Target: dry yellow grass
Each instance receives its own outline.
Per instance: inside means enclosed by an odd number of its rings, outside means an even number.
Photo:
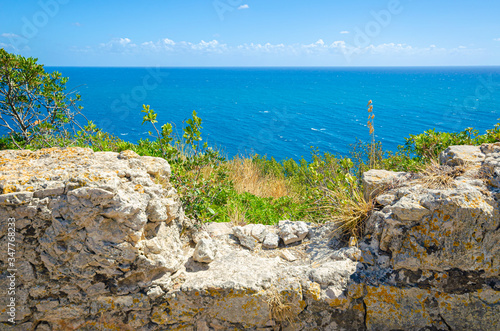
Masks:
[[[229,172],[229,178],[233,181],[236,191],[239,193],[247,192],[259,197],[268,198],[278,198],[291,195],[291,192],[288,187],[285,178],[279,178],[272,175],[263,175],[258,166],[253,163],[251,159],[247,158],[238,158],[238,157],[228,162]]]
[[[287,302],[287,301],[283,296],[274,286],[270,287],[267,292],[267,303],[269,307],[272,318],[279,322],[287,321],[291,325],[293,325],[294,316],[293,312],[294,308],[293,304]]]
[[[432,189],[442,189],[451,188],[455,186],[455,178],[462,175],[471,168],[471,165],[454,166],[440,165],[437,161],[433,160],[419,173],[419,177],[416,181],[424,186],[424,187]]]
[[[331,190],[327,188],[323,188],[325,193],[324,202],[317,208],[325,214],[324,220],[333,222],[337,224],[337,230],[331,235],[341,232],[349,235],[355,239],[362,236],[364,222],[370,217],[373,207],[373,201],[366,201],[361,191],[357,187],[349,191],[341,189],[335,190]]]

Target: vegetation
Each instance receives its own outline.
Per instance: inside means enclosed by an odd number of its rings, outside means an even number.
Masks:
[[[45,142],[45,146],[51,144],[45,139],[49,139],[54,135],[69,137],[75,133],[75,117],[82,108],[76,104],[80,99],[80,95],[65,91],[68,78],[62,78],[60,73],[56,72],[50,73],[45,72],[42,65],[36,63],[37,59],[24,57],[8,53],[4,49],[0,49],[0,126],[7,129],[10,140],[18,148],[34,145],[34,141]]]
[[[143,139],[135,143],[126,142],[97,128],[91,121],[80,127],[74,118],[81,108],[75,105],[81,96],[75,94],[73,98],[65,90],[66,79],[55,73],[49,74],[33,59],[12,55],[0,49],[1,72],[0,99],[0,119],[8,130],[8,134],[0,139],[0,149],[21,148],[35,149],[52,146],[74,146],[89,147],[97,151],[112,151],[119,152],[130,149],[140,154],[166,158],[172,166],[172,182],[184,203],[187,215],[200,221],[233,222],[237,224],[253,223],[274,224],[283,219],[300,220],[315,222],[331,221],[338,222],[345,235],[359,236],[364,221],[375,206],[363,198],[361,177],[362,173],[373,168],[401,171],[427,171],[434,175],[428,185],[447,187],[449,180],[440,181],[440,172],[451,178],[458,175],[436,165],[438,154],[452,144],[477,144],[500,141],[500,123],[482,135],[470,127],[459,133],[438,132],[430,130],[418,135],[411,135],[396,152],[384,151],[380,142],[376,141],[373,126],[375,116],[372,102],[368,102],[368,123],[370,143],[359,142],[353,144],[350,155],[342,156],[319,152],[316,148],[311,148],[311,161],[287,159],[280,161],[256,154],[245,158],[235,157],[227,160],[219,151],[202,142],[202,121],[194,110],[191,118],[185,121],[181,135],[174,132],[172,124],[157,125],[157,114],[147,105],[143,106],[143,124],[152,126],[151,139]],[[69,130],[70,126],[78,129],[73,131]]]

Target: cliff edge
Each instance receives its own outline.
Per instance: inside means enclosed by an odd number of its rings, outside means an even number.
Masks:
[[[500,144],[479,146],[452,146],[440,156],[441,165],[421,174],[397,173],[373,169],[364,175],[365,196],[376,200],[376,210],[365,225],[365,236],[352,246],[344,246],[333,223],[318,225],[284,220],[275,226],[253,225],[234,227],[224,223],[198,225],[185,216],[175,189],[169,184],[170,167],[164,159],[140,156],[129,150],[121,153],[95,152],[85,148],[48,149],[36,151],[0,151],[0,242],[4,252],[0,256],[0,287],[3,291],[13,287],[15,294],[0,296],[0,329],[11,330],[328,330],[497,330],[500,319]]]

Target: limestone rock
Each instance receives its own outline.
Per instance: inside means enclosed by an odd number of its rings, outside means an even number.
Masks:
[[[284,220],[279,222],[279,236],[283,241],[286,246],[292,243],[301,241],[306,237],[309,232],[309,229],[306,223],[302,221],[293,222],[288,220]]]
[[[405,196],[400,199],[394,204],[386,209],[387,211],[391,211],[399,220],[404,221],[418,221],[431,213],[428,209],[422,206],[418,201],[418,199],[413,199],[409,196]]]
[[[251,250],[255,249],[257,244],[257,240],[252,236],[250,231],[248,231],[252,228],[246,228],[239,226],[235,226],[237,227],[233,227],[233,231],[234,235],[238,238],[241,245]]]
[[[383,194],[376,197],[377,204],[378,203],[384,206],[391,205],[397,198],[395,195],[391,194]]]
[[[280,252],[280,256],[285,260],[291,262],[293,262],[297,260],[297,258],[294,254],[294,253],[288,250],[281,250]]]
[[[404,177],[405,173],[403,172],[396,172],[384,170],[379,170],[373,169],[368,171],[363,174],[362,179],[364,190],[364,196],[367,201],[373,198],[382,193],[384,189],[390,185],[393,182]]]
[[[268,232],[266,226],[262,224],[256,224],[252,227],[251,231],[251,235],[259,242],[263,242]]]
[[[265,237],[262,244],[263,247],[269,249],[274,249],[278,247],[279,243],[279,237],[276,233],[272,232],[268,232]]]
[[[194,253],[193,258],[195,261],[204,263],[208,263],[212,262],[215,258],[216,254],[217,251],[216,246],[213,240],[209,238],[202,238],[197,244]]]
[[[96,298],[109,298],[119,310],[142,310],[141,306],[136,304],[135,299],[146,305],[148,301],[136,293],[143,288],[146,292],[150,282],[161,275],[170,274],[178,270],[185,258],[179,234],[179,225],[188,225],[181,208],[175,209],[165,207],[171,204],[181,205],[174,189],[167,190],[154,182],[160,177],[167,181],[170,173],[168,162],[160,159],[141,157],[134,153],[95,152],[82,148],[54,148],[36,151],[0,151],[0,193],[0,214],[2,218],[16,218],[19,263],[17,267],[24,274],[18,278],[16,295],[19,308],[16,318],[24,318],[36,310],[37,320],[46,321],[55,328],[63,319],[75,328],[80,328]],[[6,233],[7,227],[1,226],[0,238]],[[31,298],[22,289],[29,285]]]
[[[336,232],[336,224],[309,225],[303,222],[282,221],[278,226],[250,225],[232,228],[229,224],[212,223],[198,228],[186,217],[175,190],[169,182],[170,168],[165,160],[140,156],[130,150],[120,153],[94,152],[89,149],[75,148],[32,151],[0,151],[0,238],[6,243],[10,218],[15,218],[16,240],[16,327],[7,322],[8,314],[0,314],[0,329],[53,331],[58,330],[134,329],[151,331],[168,330],[278,330],[450,330],[497,330],[500,316],[500,191],[500,143],[480,146],[480,155],[477,148],[450,148],[446,161],[452,167],[473,160],[475,170],[463,173],[446,189],[429,189],[403,173],[368,171],[364,178],[370,194],[386,186],[387,192],[377,197],[377,207],[365,224],[364,236],[347,245]],[[0,255],[0,288],[9,289],[8,254]],[[292,248],[277,249],[281,237],[285,244],[304,242]],[[0,295],[0,306],[7,307],[9,295]],[[234,235],[250,251],[235,245]]]
[[[224,223],[212,222],[207,224],[206,229],[209,234],[214,237],[219,237],[228,235],[233,233],[232,226],[228,223]]]
[[[441,153],[439,157],[440,164],[445,165],[455,166],[462,165],[469,163],[475,164],[480,163],[485,159],[485,155],[479,146],[459,145],[461,146],[451,146]]]

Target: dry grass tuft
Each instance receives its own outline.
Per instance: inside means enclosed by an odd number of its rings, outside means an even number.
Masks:
[[[227,209],[230,222],[236,226],[243,226],[248,224],[248,222],[246,219],[245,214],[245,210],[239,209],[241,208],[237,205],[233,204],[229,204]]]
[[[332,190],[324,188],[325,195],[323,199],[323,203],[317,208],[325,213],[325,221],[330,221],[335,223],[339,226],[333,234],[335,234],[339,231],[354,238],[358,238],[362,236],[363,228],[365,221],[369,218],[374,207],[373,201],[366,201],[360,189],[356,188],[348,191],[342,189],[336,190]]]
[[[488,184],[490,184],[490,180],[494,177],[495,177],[495,173],[494,168],[487,166],[484,165],[480,167],[474,177],[476,179],[480,179],[484,181]]]
[[[283,297],[273,285],[267,292],[267,303],[269,307],[271,313],[271,317],[277,321],[281,322],[286,321],[292,326],[294,319],[294,305],[285,301]]]
[[[281,178],[268,174],[263,176],[262,172],[255,163],[254,164],[250,158],[241,158],[237,157],[228,163],[229,171],[229,178],[233,181],[236,191],[240,194],[244,192],[247,192],[259,197],[266,198],[280,198],[286,196],[290,196],[291,193],[287,185],[285,178]]]
[[[452,167],[447,165],[441,165],[434,160],[429,164],[420,172],[416,182],[422,184],[424,187],[432,189],[445,189],[455,187],[455,178],[456,178],[464,174],[468,170],[470,169],[470,165],[465,165]]]

